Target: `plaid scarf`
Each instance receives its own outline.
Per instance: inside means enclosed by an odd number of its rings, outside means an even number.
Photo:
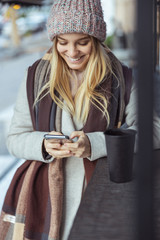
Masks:
[[[49,240],[58,240],[60,231],[62,213],[63,193],[63,165],[62,159],[56,159],[48,164],[41,162],[28,160],[17,169],[6,195],[0,219],[0,226],[1,240],[32,240],[30,239],[38,240],[42,239]],[[48,51],[43,58],[34,63],[28,70],[27,89],[29,106],[34,130],[37,131],[50,131],[52,130],[61,131],[61,111],[52,100],[49,94],[44,97],[37,106],[33,109],[34,100],[41,87],[48,81],[50,70],[51,51]],[[125,87],[122,67],[117,60],[118,77],[120,82],[119,87],[117,87],[117,80],[113,79],[110,90],[113,96],[111,100],[110,118],[111,122],[109,127],[112,128],[116,125],[120,125],[124,115],[125,101],[124,103]],[[84,132],[105,131],[107,124],[106,120],[98,109],[93,105],[91,105],[87,121],[83,129]],[[91,162],[87,159],[84,159],[84,164],[87,182],[89,181],[93,173],[97,161]],[[106,89],[108,84],[106,80],[101,83],[100,89]]]

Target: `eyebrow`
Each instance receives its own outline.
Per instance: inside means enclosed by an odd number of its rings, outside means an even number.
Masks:
[[[89,36],[85,36],[87,37],[83,37],[77,40],[78,41],[82,40],[86,40],[89,39]],[[63,38],[59,36],[56,38],[67,41],[68,40]]]

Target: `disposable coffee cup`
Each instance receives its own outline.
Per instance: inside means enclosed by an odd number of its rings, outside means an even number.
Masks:
[[[110,180],[116,183],[123,183],[131,181],[133,177],[133,158],[134,154],[135,136],[136,132],[135,130],[121,129],[109,129],[111,130],[107,130],[104,134],[105,134],[107,153],[107,157],[109,164],[109,168]]]

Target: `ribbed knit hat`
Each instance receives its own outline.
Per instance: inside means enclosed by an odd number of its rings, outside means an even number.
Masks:
[[[51,41],[53,41],[53,39],[56,35],[68,33],[84,33],[93,36],[103,42],[106,38],[106,24],[103,17],[103,13],[102,9],[101,2],[100,0],[54,0],[54,2],[47,22],[47,26],[48,36]]]

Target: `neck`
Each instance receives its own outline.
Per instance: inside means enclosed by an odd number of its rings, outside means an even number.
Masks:
[[[72,76],[70,80],[70,85],[72,96],[73,97],[76,95],[77,91],[81,84],[83,80],[84,72],[77,71],[73,71],[71,72]]]
[[[83,75],[84,75],[84,71],[73,71],[71,72],[74,79],[76,78],[78,81],[82,81]]]

